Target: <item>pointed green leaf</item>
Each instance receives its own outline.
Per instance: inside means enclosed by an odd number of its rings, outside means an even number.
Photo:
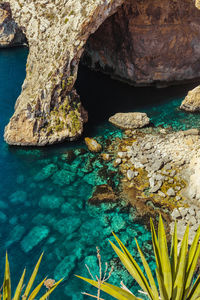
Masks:
[[[162,263],[161,264],[162,271],[164,284],[165,285],[169,300],[171,298],[172,290],[172,283],[171,266],[168,253],[167,243],[165,231],[163,221],[161,215],[159,215],[158,234],[158,243],[160,251],[161,259]]]
[[[196,280],[188,294],[187,299],[188,300],[196,300],[196,299],[200,294],[200,275],[199,275]]]
[[[10,271],[8,258],[7,251],[6,253],[5,266],[5,270],[3,286],[3,300],[11,300],[11,286]]]
[[[150,299],[154,300],[152,291],[149,285],[147,280],[144,275],[139,266],[133,258],[128,251],[125,246],[123,246],[125,250],[126,252],[127,250],[127,254],[123,252],[110,241],[110,243],[112,247],[120,259],[122,263],[128,271],[132,276],[138,283],[143,290],[144,291],[149,295]]]
[[[170,257],[171,266],[172,278],[172,284],[174,284],[176,272],[177,270],[178,253],[178,247],[177,230],[177,222],[175,222],[174,231],[172,238],[171,246]]]
[[[136,239],[135,240],[136,244],[138,249],[138,251],[140,255],[144,268],[149,281],[150,285],[151,286],[154,297],[154,299],[159,299],[158,291],[153,277],[152,273],[148,264],[142,252]]]
[[[60,283],[63,279],[64,278],[61,279],[53,285],[53,287],[44,294],[40,299],[40,300],[44,300],[48,299],[48,297]]]
[[[194,273],[196,269],[197,264],[199,256],[200,256],[200,244],[199,244],[193,258],[193,260],[188,271],[187,273],[186,271],[186,282],[184,292],[184,296],[185,298],[183,299],[187,299],[187,295],[192,283],[192,278],[193,280]]]
[[[162,276],[163,279],[163,277],[162,268],[161,257],[160,251],[157,238],[155,230],[152,219],[150,219],[150,225],[151,229],[152,241],[154,252],[157,268],[158,268],[160,276]]]
[[[25,274],[26,273],[26,269],[24,269],[23,273],[16,289],[15,294],[13,298],[13,300],[19,300],[20,298],[21,293],[23,285]]]
[[[110,284],[105,282],[106,283],[101,284],[101,290],[107,293],[113,297],[119,300],[140,300],[142,299],[138,298],[132,294],[128,292],[123,289]],[[79,278],[89,283],[97,288],[98,288],[99,284],[98,282],[90,279],[75,275]]]
[[[43,255],[43,253],[42,253],[35,267],[30,279],[28,283],[25,291],[23,296],[23,300],[26,300],[29,294],[31,289],[34,282],[39,268]]]
[[[164,286],[163,278],[160,273],[158,269],[156,269],[156,275],[159,287],[159,288],[161,299],[165,300],[169,300],[165,285]]]
[[[180,252],[178,257],[178,261],[177,270],[176,276],[173,289],[173,295],[172,299],[177,300],[183,299],[182,298],[184,290],[185,282],[186,269],[187,265],[187,257],[186,257],[188,249],[188,242],[189,226],[187,226],[182,242]]]
[[[28,299],[29,300],[34,300],[37,295],[38,294],[46,279],[45,277],[44,279],[32,292]]]

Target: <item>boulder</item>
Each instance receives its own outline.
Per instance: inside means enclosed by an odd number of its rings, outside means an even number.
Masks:
[[[109,122],[110,122],[117,127],[124,130],[130,129],[141,128],[148,125],[150,123],[150,119],[148,117],[146,113],[135,112],[132,112],[128,113],[118,113],[114,115],[109,118]]]
[[[183,101],[180,107],[180,109],[190,112],[200,112],[200,86],[197,86],[197,87],[190,91],[189,91],[187,95]]]
[[[102,149],[102,147],[95,139],[87,137],[85,138],[85,142],[88,148],[91,152],[100,152]]]

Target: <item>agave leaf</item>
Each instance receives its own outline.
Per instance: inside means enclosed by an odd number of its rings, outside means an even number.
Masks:
[[[13,300],[19,300],[20,298],[21,293],[23,285],[25,275],[26,271],[26,270],[25,268],[21,277],[15,292],[15,294],[13,298]]]
[[[11,300],[11,284],[10,271],[8,258],[7,251],[6,253],[5,266],[5,270],[3,286],[3,300]]]
[[[157,268],[156,271],[156,275],[159,287],[159,288],[161,299],[165,300],[169,300],[165,285],[164,286],[163,277],[161,275],[159,270]]]
[[[187,257],[186,257],[188,249],[188,242],[189,226],[187,226],[187,227],[184,234],[178,259],[177,271],[175,280],[173,288],[173,295],[172,299],[177,300],[183,299],[182,298],[184,290],[185,282],[186,269],[187,265]]]
[[[164,285],[165,285],[169,300],[171,298],[172,290],[172,283],[171,266],[168,253],[167,243],[165,231],[163,221],[161,215],[159,215],[158,234],[158,243],[160,251],[161,257],[161,261],[162,261],[161,265],[163,276]]]
[[[35,267],[30,279],[28,283],[25,291],[23,296],[23,300],[26,300],[29,294],[31,289],[36,277],[41,261],[42,257],[43,257],[43,253],[42,253]]]
[[[105,292],[112,296],[113,297],[119,300],[143,300],[139,298],[138,298],[132,294],[128,292],[123,289],[110,284],[105,282],[106,283],[101,284],[101,285],[100,289]],[[79,276],[75,275],[79,278],[89,283],[97,288],[99,287],[99,283],[96,281],[86,278]]]
[[[152,273],[148,264],[142,252],[136,239],[135,240],[136,244],[138,249],[138,251],[140,255],[143,265],[145,269],[145,271],[147,275],[150,285],[151,286],[154,297],[154,299],[159,299],[158,291],[153,277]]]
[[[28,300],[32,300],[35,299],[35,298],[39,292],[44,283],[46,279],[45,277],[44,280],[33,290],[28,299]]]
[[[158,268],[160,276],[164,277],[163,276],[162,270],[161,255],[158,242],[155,230],[152,219],[150,219],[150,225],[151,229],[152,241],[154,252],[157,268]]]
[[[196,267],[200,253],[200,244],[199,244],[193,258],[193,260],[188,271],[187,273],[186,271],[186,281],[184,293],[185,298],[183,299],[187,299],[187,294],[189,290],[192,283],[192,281]]]
[[[120,259],[122,263],[135,280],[136,280],[143,290],[144,291],[149,295],[150,299],[154,300],[154,298],[153,293],[149,285],[147,280],[144,275],[139,266],[128,251],[124,245],[124,247],[126,250],[128,254],[124,253],[110,241],[110,243],[112,247]],[[131,260],[130,258],[131,256]]]
[[[61,279],[53,285],[53,287],[44,294],[40,299],[41,300],[46,300],[48,297],[53,291],[60,283],[63,279],[64,278]]]
[[[174,232],[172,238],[171,246],[170,257],[171,266],[172,278],[172,284],[173,282],[172,286],[174,284],[176,272],[177,270],[177,266],[178,252],[177,250],[178,248],[177,230],[177,224],[175,221]]]
[[[191,289],[189,293],[188,292],[187,300],[195,300],[199,297],[200,293],[200,275],[199,275]]]

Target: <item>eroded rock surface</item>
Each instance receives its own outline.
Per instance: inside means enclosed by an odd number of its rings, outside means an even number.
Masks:
[[[111,75],[111,76],[135,85],[160,84],[168,85],[175,82],[200,77],[200,13],[197,8],[199,6],[196,0],[196,8],[192,1],[188,0],[181,1],[171,0],[156,1],[150,0],[127,0],[122,7],[118,9],[117,13],[105,21],[100,27],[97,32],[89,38],[83,60],[87,65],[96,70],[100,70]]]
[[[94,32],[103,22],[107,17],[116,12],[118,6],[122,4],[124,0],[107,1],[97,0],[93,1],[61,0],[50,1],[42,0],[31,1],[19,0],[9,0],[14,20],[25,34],[29,45],[29,54],[26,69],[26,78],[23,85],[21,94],[17,100],[15,107],[15,112],[6,128],[4,137],[7,143],[15,145],[45,145],[63,141],[67,139],[72,140],[76,139],[83,132],[83,124],[87,119],[87,114],[81,104],[79,97],[73,87],[76,80],[79,61],[83,51],[83,48],[90,34]]]
[[[134,112],[130,112],[132,113],[117,113],[109,118],[109,122],[110,122],[117,127],[118,127],[125,130],[130,129],[141,128],[149,124],[150,123],[150,119],[148,117],[146,113]]]
[[[0,3],[0,48],[16,46],[23,44],[27,41],[26,40],[25,36],[14,20],[12,19],[12,15],[10,7],[11,6],[7,3],[4,2]]]
[[[197,86],[197,87],[190,91],[189,91],[187,95],[183,101],[180,107],[183,110],[190,112],[200,112],[200,86]]]

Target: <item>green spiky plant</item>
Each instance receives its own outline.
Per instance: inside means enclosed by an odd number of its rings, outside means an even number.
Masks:
[[[190,248],[188,250],[188,242],[189,226],[186,228],[179,253],[178,251],[177,226],[175,222],[174,232],[172,236],[170,253],[168,253],[166,234],[161,216],[159,217],[158,232],[158,237],[156,234],[152,220],[150,220],[152,240],[156,264],[156,270],[157,284],[153,277],[151,270],[136,240],[136,244],[145,270],[146,276],[145,276],[137,263],[123,244],[115,234],[114,236],[120,248],[111,242],[110,242],[114,250],[120,259],[122,263],[134,279],[135,279],[149,299],[154,300],[200,300],[200,274],[197,278],[195,282],[193,282],[198,259],[200,254],[200,245],[199,241],[200,233],[200,227],[198,229]],[[105,282],[101,284],[99,282],[78,276],[80,278],[107,293],[117,299],[124,300],[128,299],[132,300],[141,299],[133,295],[129,290],[125,290]]]
[[[12,299],[13,300],[20,300],[18,299],[27,300],[34,300],[40,291],[44,283],[47,278],[44,278],[42,282],[41,282],[36,286],[32,292],[31,291],[33,285],[40,265],[43,254],[42,254],[39,259],[36,265],[28,283],[25,287],[24,285],[24,281],[26,270],[25,268],[18,284],[14,295]],[[11,300],[11,281],[9,264],[8,257],[7,253],[6,252],[5,264],[4,283],[3,281],[2,292],[4,293],[0,293],[0,299],[7,300]],[[41,300],[46,300],[53,291],[59,284],[63,279],[62,279],[57,282],[49,289],[47,291],[40,299]]]

